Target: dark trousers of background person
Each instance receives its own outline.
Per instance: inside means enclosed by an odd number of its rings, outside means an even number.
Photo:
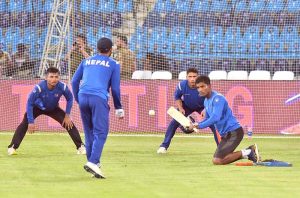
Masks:
[[[13,146],[14,149],[17,149],[20,145],[26,133],[28,128],[28,124],[27,113],[25,113],[22,121],[15,131],[14,135],[10,144],[8,147],[9,148]],[[65,112],[60,108],[58,107],[53,110],[54,111],[44,111],[34,106],[33,111],[33,115],[34,119],[41,115],[46,115],[52,118],[61,124],[62,124],[63,121],[65,116]],[[83,144],[79,132],[75,126],[75,125],[69,130],[67,130],[74,143],[75,144],[77,149]]]

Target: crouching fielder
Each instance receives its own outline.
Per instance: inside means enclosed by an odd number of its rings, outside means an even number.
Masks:
[[[111,88],[116,114],[120,119],[124,117],[124,111],[123,111],[120,99],[120,66],[114,59],[110,58],[112,51],[112,42],[110,39],[102,37],[97,43],[97,47],[99,54],[88,58],[82,61],[74,75],[72,81],[73,92],[75,99],[79,104],[82,122],[84,129],[87,158],[87,162],[84,166],[84,169],[88,172],[92,173],[96,178],[105,178],[99,167],[100,163],[100,160],[103,148],[106,141],[109,129],[109,112],[110,108],[108,104],[109,94],[109,89]]]
[[[179,111],[184,115],[188,116],[194,112],[202,113],[204,107],[203,103],[205,98],[203,96],[199,96],[195,83],[195,81],[198,75],[198,70],[195,68],[188,68],[187,73],[186,80],[181,81],[176,88],[174,95],[174,98]],[[178,127],[181,128],[184,133],[191,133],[193,130],[187,130],[182,127],[174,118],[170,123],[167,129],[164,140],[157,151],[158,154],[163,154],[167,153],[167,151],[171,143],[171,141]],[[219,142],[218,138],[217,133],[213,125],[210,128],[214,136],[217,146]]]

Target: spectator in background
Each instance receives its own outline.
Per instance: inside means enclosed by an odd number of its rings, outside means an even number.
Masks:
[[[129,49],[128,48],[128,40],[126,36],[122,35],[118,35],[116,41],[116,47],[117,47],[113,54],[113,58],[116,60],[117,60],[121,67],[121,79],[131,79],[132,74],[136,69],[136,57],[134,53]]]
[[[2,48],[2,44],[0,47],[0,75],[7,75],[8,71],[9,71],[13,68],[11,68],[12,65],[11,58],[8,52],[5,52]]]
[[[28,51],[26,45],[22,43],[19,43],[17,46],[17,50],[12,56],[12,69],[7,71],[7,76],[11,76],[14,75],[20,71],[28,70],[29,69],[33,69],[34,66],[30,60],[30,56]]]
[[[72,46],[71,50],[67,53],[66,58],[67,62],[68,60],[70,65],[70,72],[72,77],[78,66],[81,62],[83,60],[89,57],[93,54],[93,52],[92,48],[87,45],[87,40],[86,36],[82,34],[78,34],[75,39],[75,41]]]

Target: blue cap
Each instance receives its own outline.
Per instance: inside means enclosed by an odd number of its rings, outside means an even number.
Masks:
[[[97,48],[101,53],[105,53],[109,52],[109,49],[110,51],[113,45],[112,41],[109,38],[103,37],[102,38],[98,40],[97,44]]]

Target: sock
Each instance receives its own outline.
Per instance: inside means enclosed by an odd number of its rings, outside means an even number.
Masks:
[[[241,150],[243,158],[246,159],[247,159],[249,154],[251,153],[251,149],[243,149]]]

